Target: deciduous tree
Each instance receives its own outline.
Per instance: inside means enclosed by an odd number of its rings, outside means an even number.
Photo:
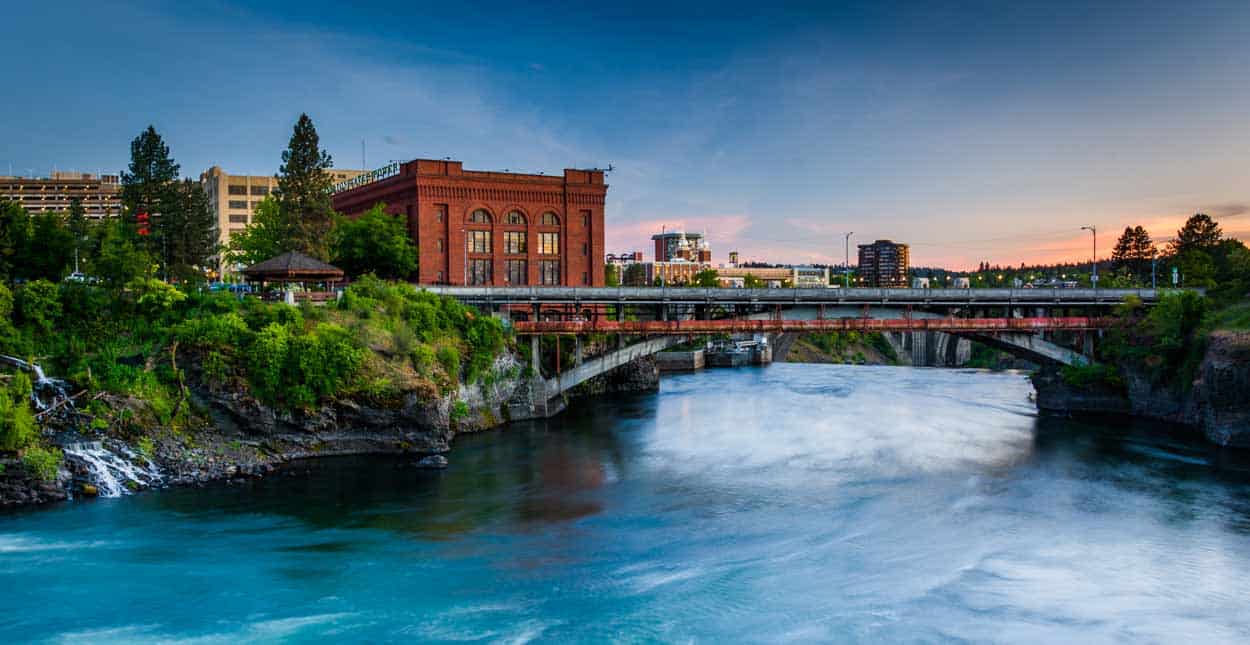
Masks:
[[[1173,254],[1178,256],[1190,250],[1208,250],[1218,245],[1222,237],[1222,232],[1219,226],[1208,214],[1198,213],[1189,218],[1183,226],[1177,232],[1176,238],[1171,243],[1170,248]]]
[[[383,204],[379,203],[355,220],[337,215],[330,237],[330,245],[333,263],[353,277],[371,273],[382,278],[405,279],[417,270],[417,253],[402,219],[385,213]]]

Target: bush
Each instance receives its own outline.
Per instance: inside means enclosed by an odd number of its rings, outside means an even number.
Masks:
[[[1060,375],[1064,382],[1071,386],[1079,388],[1088,388],[1096,386],[1105,386],[1118,389],[1123,387],[1124,383],[1118,371],[1114,366],[1103,364],[1091,364],[1087,365],[1068,365],[1061,368]]]
[[[174,328],[174,337],[181,343],[197,349],[227,351],[246,345],[253,335],[243,317],[233,311],[225,314],[206,316],[188,319]]]
[[[460,373],[460,353],[453,347],[446,345],[438,347],[437,353],[437,358],[444,371],[450,378],[454,380],[458,378]]]
[[[61,307],[57,286],[45,280],[36,280],[26,284],[19,289],[16,296],[16,317],[20,323],[31,326],[45,334],[50,334],[61,315]]]
[[[63,454],[60,449],[53,447],[46,447],[35,445],[24,449],[21,460],[23,464],[33,475],[44,481],[53,481],[56,477],[63,459]]]
[[[23,372],[15,373],[5,388],[0,389],[0,450],[13,452],[20,450],[31,444],[39,435],[30,400],[32,384],[28,376]]]
[[[282,403],[294,407],[311,407],[320,399],[341,393],[355,379],[364,361],[366,351],[357,346],[353,335],[341,326],[326,323],[318,326],[309,334],[296,335],[286,326],[272,322],[257,334],[248,352],[248,374],[253,389],[259,398],[271,403]]]

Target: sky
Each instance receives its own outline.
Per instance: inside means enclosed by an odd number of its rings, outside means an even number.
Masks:
[[[0,174],[47,175],[52,169],[117,172],[128,162],[129,142],[150,123],[162,134],[186,177],[216,165],[233,174],[274,174],[298,114],[308,112],[337,167],[358,168],[377,167],[394,160],[452,157],[471,169],[558,173],[565,167],[611,167],[606,215],[607,251],[651,250],[650,235],[664,227],[706,232],[718,262],[737,249],[745,261],[840,263],[847,231],[853,245],[885,238],[912,244],[912,265],[969,268],[982,261],[1005,265],[1090,258],[1092,238],[1080,226],[1096,225],[1101,258],[1126,225],[1143,225],[1162,243],[1195,211],[1209,212],[1228,234],[1250,240],[1250,2],[1016,2],[710,3],[322,2],[200,2],[14,2],[0,22],[0,57],[6,62],[0,104]]]

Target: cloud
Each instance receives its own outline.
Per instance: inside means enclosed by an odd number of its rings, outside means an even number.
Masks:
[[[1250,212],[1250,204],[1239,202],[1230,202],[1206,207],[1202,211],[1209,214],[1215,219],[1239,216]]]

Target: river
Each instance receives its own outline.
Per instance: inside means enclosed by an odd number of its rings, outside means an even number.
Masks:
[[[5,590],[0,642],[297,641],[765,641],[1247,642],[1250,632],[1250,459],[1157,428],[1038,419],[1024,374],[906,368],[779,364],[764,368],[716,370],[664,378],[660,393],[580,402],[562,416],[457,439],[448,471],[419,471],[400,458],[346,458],[304,462],[279,476],[235,486],[164,490],[0,515],[0,584]]]

